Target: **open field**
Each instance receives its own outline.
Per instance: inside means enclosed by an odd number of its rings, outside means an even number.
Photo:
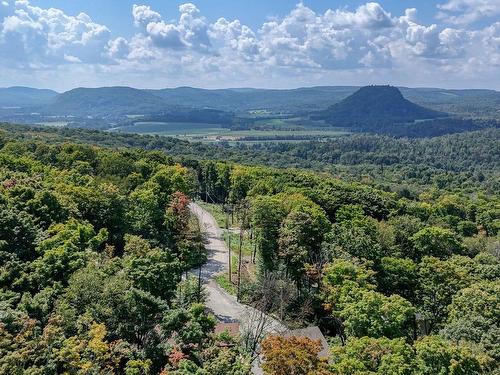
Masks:
[[[225,141],[231,144],[240,142],[251,143],[274,142],[298,142],[313,139],[326,139],[347,134],[349,133],[341,129],[331,128],[313,128],[309,129],[299,128],[297,130],[289,129],[281,130],[277,128],[262,130],[233,130],[224,128],[217,124],[197,123],[161,122],[138,122],[133,125],[118,127],[108,130],[112,132],[118,132],[142,134],[160,135],[177,137],[195,141],[208,142],[218,142]]]
[[[44,126],[59,127],[64,127],[68,125],[68,122],[66,121],[48,121],[44,122],[40,122],[36,124],[39,125]]]
[[[151,134],[175,136],[182,136],[187,137],[199,134],[215,134],[228,129],[223,129],[220,125],[216,124],[200,123],[161,122],[138,122],[133,125],[119,127],[111,129],[110,131],[143,134]]]

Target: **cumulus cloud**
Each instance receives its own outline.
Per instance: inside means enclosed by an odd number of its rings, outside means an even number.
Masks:
[[[81,13],[76,16],[68,16],[61,10],[52,8],[44,9],[34,6],[25,0],[18,0],[9,8],[9,12],[4,18],[0,28],[0,49],[8,51],[2,58],[3,64],[9,64],[25,66],[52,64],[65,61],[70,62],[89,62],[94,63],[102,60],[102,52],[109,39],[110,32],[106,26],[94,23],[87,14]]]
[[[488,77],[497,75],[500,62],[500,22],[474,29],[463,24],[495,14],[497,1],[485,0],[449,0],[439,6],[439,15],[446,23],[426,24],[419,22],[417,8],[406,9],[403,14],[392,14],[377,2],[369,2],[353,9],[343,8],[318,12],[300,2],[284,16],[267,20],[259,27],[251,28],[237,19],[219,18],[212,23],[204,17],[202,12],[193,2],[178,6],[178,17],[174,20],[168,19],[148,5],[134,4],[131,10],[136,33],[132,37],[112,36],[107,26],[96,23],[86,14],[68,15],[58,9],[45,9],[31,5],[27,0],[5,1],[0,4],[0,50],[10,51],[0,57],[0,66],[22,69],[52,69],[56,66],[66,66],[68,71],[85,68],[94,73],[98,71],[106,77],[116,76],[123,84],[122,77],[134,77],[134,82],[144,83],[146,77],[189,85],[191,77],[203,77],[205,84],[224,85],[270,85],[283,81],[286,85],[338,83],[361,83],[387,80],[394,83],[394,77],[401,77],[406,85],[419,78],[419,84],[435,83],[437,79],[462,80],[466,77]],[[469,8],[476,14],[467,19],[461,19]],[[194,84],[204,84],[196,78]]]
[[[135,26],[140,27],[140,26],[145,27],[147,24],[155,22],[161,22],[161,15],[155,11],[151,10],[150,6],[142,5],[138,5],[134,4],[133,6],[132,13],[134,21]]]
[[[453,24],[469,24],[484,18],[496,16],[500,14],[500,1],[496,0],[448,0],[447,2],[437,5],[440,10],[437,16],[440,19]]]
[[[177,23],[169,23],[164,21],[159,13],[152,10],[149,6],[139,5],[134,5],[132,13],[134,20],[134,24],[142,29],[144,33],[144,37],[149,39],[154,46],[167,49],[191,49],[201,51],[209,51],[211,45],[208,33],[208,21],[203,17],[199,15],[199,10],[193,3],[187,3],[179,6],[180,17]]]

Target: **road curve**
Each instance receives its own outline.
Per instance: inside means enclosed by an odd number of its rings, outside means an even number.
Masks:
[[[269,316],[265,316],[259,311],[249,306],[237,302],[235,297],[229,294],[215,283],[215,276],[223,272],[227,272],[227,268],[229,253],[226,243],[222,240],[222,231],[219,227],[215,219],[211,214],[195,203],[191,203],[189,207],[191,212],[197,217],[202,231],[206,233],[207,240],[206,247],[208,251],[208,258],[206,263],[201,269],[202,280],[208,295],[206,305],[221,322],[240,322],[242,331],[255,329],[255,325],[261,323],[265,318],[265,326],[264,331],[267,333],[281,334],[287,331],[287,327],[275,319]]]

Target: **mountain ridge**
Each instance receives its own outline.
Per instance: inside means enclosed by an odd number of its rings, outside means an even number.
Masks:
[[[374,126],[413,122],[417,120],[424,120],[447,116],[447,114],[423,107],[412,102],[405,98],[399,89],[393,86],[385,85],[373,85],[363,87],[356,91],[356,92],[325,110],[313,115],[313,118],[323,120],[332,125],[338,126],[357,127],[361,127]]]
[[[200,108],[207,108],[231,112],[245,112],[253,110],[268,110],[274,112],[297,113],[301,114],[324,110],[352,94],[361,87],[355,86],[324,86],[302,87],[294,89],[256,89],[250,88],[204,89],[188,87],[157,89],[137,89],[126,86],[112,86],[92,88],[77,88],[61,93],[49,90],[25,88],[0,88],[0,107],[16,107],[27,108],[31,111],[34,106],[36,112],[53,113],[57,115],[90,116],[101,116],[150,113],[156,113],[177,107]],[[434,88],[414,88],[400,87],[399,89],[406,99],[434,110],[463,115],[487,116],[496,118],[500,117],[500,92],[486,89],[453,90]],[[83,93],[89,93],[102,99],[98,100]],[[18,91],[30,92],[19,96]],[[102,103],[107,103],[108,108],[102,108]],[[98,108],[94,113],[89,109]],[[70,103],[65,103],[66,99],[70,99]],[[108,99],[109,94],[113,97]],[[77,94],[82,94],[79,98]]]

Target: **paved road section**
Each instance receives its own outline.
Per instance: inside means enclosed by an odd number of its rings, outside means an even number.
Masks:
[[[203,282],[208,295],[207,306],[221,322],[240,322],[242,330],[254,329],[265,320],[264,332],[269,333],[283,333],[287,331],[287,327],[275,319],[268,316],[263,316],[261,312],[251,307],[237,302],[235,297],[229,294],[217,285],[214,279],[217,274],[227,271],[229,251],[226,244],[222,238],[222,231],[219,227],[215,219],[211,214],[195,203],[190,203],[190,211],[198,218],[202,230],[206,233],[207,239],[206,247],[208,251],[208,259],[201,272]]]

